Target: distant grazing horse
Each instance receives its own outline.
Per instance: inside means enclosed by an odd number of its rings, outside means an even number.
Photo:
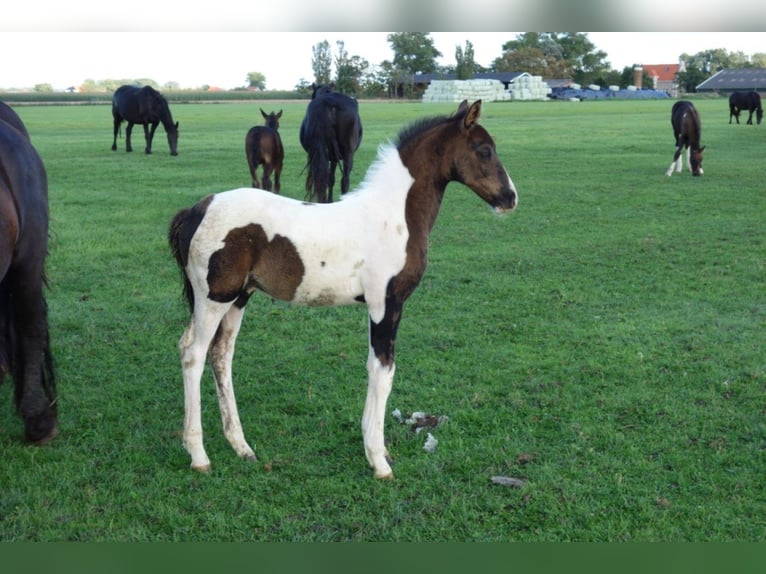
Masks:
[[[761,98],[758,92],[753,91],[749,92],[733,92],[729,97],[730,116],[729,123],[732,124],[732,115],[736,120],[739,125],[739,116],[741,110],[749,110],[749,116],[746,124],[752,125],[752,120],[753,112],[756,111],[757,124],[760,125],[763,117],[763,111],[761,102]]]
[[[698,112],[691,102],[682,100],[673,104],[671,115],[671,122],[676,142],[676,148],[672,162],[666,172],[666,176],[671,176],[673,171],[681,172],[683,163],[681,155],[684,148],[686,148],[687,164],[694,177],[703,174],[702,165],[704,146],[700,147],[701,133],[701,121]]]
[[[312,306],[337,306],[364,302],[369,312],[368,390],[361,423],[365,454],[377,478],[393,477],[384,440],[384,415],[395,372],[394,354],[397,329],[405,301],[417,287],[425,271],[430,232],[434,224],[448,183],[455,180],[467,186],[500,213],[516,208],[517,192],[496,151],[494,140],[479,123],[481,100],[469,106],[464,100],[454,116],[423,119],[400,131],[397,145],[383,144],[359,188],[331,204],[308,203],[246,187],[213,195],[176,214],[168,231],[171,250],[185,275],[185,292],[192,310],[191,322],[179,342],[185,394],[184,444],[191,456],[191,468],[207,472],[211,465],[204,448],[200,406],[200,381],[208,354],[211,363],[218,394],[225,435],[239,457],[255,460],[255,454],[243,436],[232,384],[232,358],[246,303],[255,290],[294,304]]]
[[[29,139],[26,127],[15,112],[3,103],[0,107],[0,384],[9,373],[14,385],[14,401],[25,426],[25,439],[38,444],[49,442],[58,434],[57,425],[56,388],[48,331],[44,265],[47,254],[49,216],[47,178],[44,164]]]
[[[332,193],[335,181],[335,171],[339,162],[342,168],[341,183],[341,194],[348,193],[355,152],[361,143],[363,130],[356,100],[348,96],[332,91],[332,86],[312,84],[313,93],[300,129],[300,143],[308,155],[306,186],[307,198],[323,203],[333,201]]]
[[[154,134],[160,122],[162,123],[167,135],[171,155],[177,156],[178,132],[179,122],[174,123],[167,100],[157,91],[149,86],[139,87],[128,85],[123,85],[116,90],[113,96],[112,111],[114,123],[114,138],[112,148],[113,152],[117,150],[117,137],[122,120],[128,121],[125,133],[127,153],[132,151],[131,140],[132,129],[134,124],[142,124],[146,141],[145,154],[151,154]]]
[[[282,110],[276,114],[272,112],[267,114],[261,109],[259,109],[265,121],[265,125],[252,127],[247,133],[245,141],[245,149],[252,180],[252,186],[270,191],[280,192],[280,180],[284,156],[284,148],[278,131]],[[259,182],[256,171],[259,165],[263,165],[263,171],[262,186]],[[274,175],[274,181],[273,186],[270,178],[272,171]]]

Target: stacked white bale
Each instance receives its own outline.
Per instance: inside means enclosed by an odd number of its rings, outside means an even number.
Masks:
[[[423,102],[460,102],[464,100],[474,101],[480,99],[484,101],[497,101],[510,99],[510,95],[505,89],[503,83],[497,80],[481,79],[474,79],[470,80],[432,80],[422,97]]]
[[[513,100],[545,100],[551,92],[551,88],[543,80],[541,76],[535,76],[523,75],[516,78],[512,84],[510,90],[511,96]]]

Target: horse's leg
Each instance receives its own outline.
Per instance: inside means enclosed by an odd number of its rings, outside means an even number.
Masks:
[[[667,176],[671,176],[674,170],[680,173],[681,169],[681,155],[683,147],[683,144],[677,145],[677,146],[677,147],[674,153],[673,160],[665,174]]]
[[[280,181],[282,168],[282,161],[277,161],[275,165],[274,172],[274,192],[278,194],[280,193],[281,187]]]
[[[134,124],[128,120],[125,133],[126,143],[126,152],[132,152],[131,135]]]
[[[342,163],[341,193],[344,194],[348,192],[350,184],[350,174],[353,168],[353,154],[349,154]]]
[[[113,133],[114,135],[113,140],[112,151],[117,151],[117,137],[119,132],[119,128],[122,120],[116,116],[114,118],[114,124]]]
[[[246,442],[238,413],[232,379],[232,361],[235,348],[235,341],[241,325],[244,309],[233,304],[222,320],[210,347],[210,356],[217,392],[224,433],[231,446],[240,457],[255,461],[256,457],[254,451]]]
[[[328,190],[327,199],[328,203],[333,203],[333,190],[335,183],[335,175],[338,163],[334,158],[330,162],[330,166],[328,176]]]
[[[152,143],[155,132],[159,124],[159,120],[151,123],[151,127],[148,126],[148,124],[143,124],[146,142],[145,152],[147,155],[152,153]]]
[[[749,116],[747,121],[747,125],[752,125],[752,124],[753,108],[749,109]]]
[[[192,459],[191,468],[205,473],[210,470],[210,462],[203,445],[203,435],[201,417],[201,403],[200,384],[209,347],[218,327],[230,304],[225,304],[212,302],[203,296],[195,296],[194,312],[189,324],[179,342],[179,349],[184,380],[185,414],[183,437],[183,442]]]
[[[263,189],[270,191],[273,191],[273,186],[270,175],[271,177],[272,168],[271,164],[267,162],[264,162],[263,167]]]
[[[367,363],[368,379],[368,389],[361,423],[364,447],[367,459],[374,471],[374,477],[381,479],[389,479],[394,477],[389,462],[389,454],[385,446],[384,435],[384,424],[387,401],[391,391],[395,372],[394,352],[396,332],[401,314],[401,305],[389,305],[383,319],[377,324],[370,318],[369,339],[369,347]]]
[[[43,289],[42,268],[38,265],[20,267],[12,271],[11,291],[14,295],[13,300],[16,332],[18,337],[17,343],[21,354],[20,362],[24,366],[21,384],[17,391],[19,412],[25,424],[25,436],[28,441],[39,444],[48,442],[57,436],[55,397],[47,398],[43,383],[46,374],[43,359],[49,356],[48,341],[49,337]]]
[[[691,147],[687,146],[685,150],[685,152],[687,167],[689,170],[691,174],[692,171],[692,167],[690,159],[691,155]],[[682,161],[679,161],[677,169],[677,171],[679,174],[682,170]]]

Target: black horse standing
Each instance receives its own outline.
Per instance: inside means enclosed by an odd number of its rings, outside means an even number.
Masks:
[[[698,111],[690,101],[680,100],[673,105],[671,113],[671,122],[676,143],[676,149],[674,153],[673,160],[666,172],[666,176],[671,176],[674,170],[680,173],[682,169],[682,151],[686,148],[687,164],[693,176],[699,176],[703,173],[702,164],[704,146],[700,146],[701,136],[701,121]]]
[[[47,176],[43,162],[29,139],[27,130],[20,118],[10,107],[0,102],[0,384],[9,373],[14,385],[14,401],[25,426],[25,438],[31,442],[40,444],[50,441],[58,434],[57,425],[56,388],[49,338],[46,301],[44,297],[45,281],[44,267],[47,251],[49,216]]]
[[[300,142],[308,156],[306,185],[307,197],[321,203],[329,203],[333,201],[332,193],[335,181],[335,173],[338,163],[342,164],[341,193],[345,194],[349,189],[354,155],[361,142],[363,130],[356,100],[348,96],[332,91],[332,85],[313,85],[312,99],[300,128]]]
[[[753,112],[756,112],[757,125],[760,125],[763,117],[763,111],[761,102],[761,98],[758,92],[753,91],[751,92],[734,92],[730,95],[729,100],[730,114],[729,123],[732,124],[732,117],[736,118],[736,123],[739,124],[739,115],[741,111],[746,110],[750,113],[746,124],[752,125]]]
[[[112,109],[114,124],[114,136],[112,150],[116,151],[117,147],[116,143],[120,126],[123,120],[128,121],[125,134],[126,140],[126,152],[132,152],[131,139],[133,124],[143,124],[146,143],[145,154],[151,154],[154,134],[161,121],[166,132],[171,155],[177,155],[178,132],[178,122],[174,123],[167,100],[157,91],[149,86],[140,87],[128,85],[123,85],[116,90],[113,96]]]

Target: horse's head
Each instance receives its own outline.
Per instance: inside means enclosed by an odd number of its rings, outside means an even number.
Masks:
[[[282,109],[277,113],[271,112],[267,115],[261,108],[260,111],[265,121],[265,126],[278,131],[279,125],[279,120],[282,115]]]
[[[453,160],[451,168],[453,179],[467,186],[488,203],[499,213],[513,210],[518,202],[518,194],[510,177],[496,151],[496,147],[493,139],[486,129],[478,124],[481,111],[481,99],[469,106],[466,99],[459,106],[455,119],[460,136],[454,140],[459,148],[452,154]]]
[[[175,122],[174,124],[169,124],[166,128],[167,137],[170,149],[170,153],[173,157],[178,155],[177,147],[179,134],[178,127],[179,129],[179,122]]]
[[[311,100],[315,99],[319,95],[330,93],[335,89],[335,83],[325,84],[318,84],[312,83],[312,93]]]
[[[705,146],[703,146],[695,150],[690,151],[689,158],[689,162],[691,167],[692,175],[694,176],[698,176],[702,175],[703,171],[702,169],[703,153]]]

